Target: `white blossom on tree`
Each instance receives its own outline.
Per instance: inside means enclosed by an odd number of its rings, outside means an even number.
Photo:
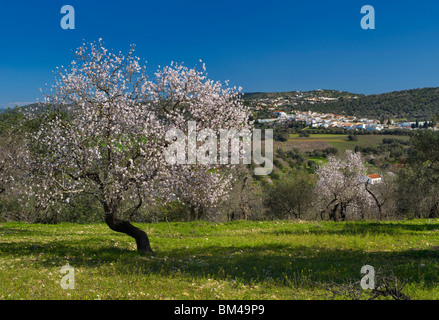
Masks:
[[[371,195],[367,191],[362,178],[368,173],[364,165],[364,161],[360,153],[355,153],[349,150],[347,150],[344,158],[330,157],[326,165],[318,168],[316,173],[318,177],[315,192],[318,198],[318,202],[322,216],[327,213],[329,218],[335,221],[346,219],[348,214],[357,215],[363,210],[374,205],[374,201]]]
[[[11,169],[8,151],[6,148],[10,146],[8,144],[7,146],[0,149],[0,194],[4,193],[12,179],[13,179],[10,173],[10,169]]]
[[[93,196],[101,203],[105,214],[105,221],[112,230],[128,234],[135,239],[139,251],[151,251],[148,238],[143,231],[133,226],[130,222],[144,203],[157,198],[194,200],[198,203],[212,204],[226,195],[232,177],[226,171],[228,165],[202,164],[170,164],[165,161],[164,154],[169,143],[165,138],[166,132],[173,128],[188,132],[188,121],[196,121],[198,131],[207,128],[214,130],[233,128],[239,130],[248,128],[249,110],[239,102],[239,90],[207,78],[204,64],[198,69],[191,69],[177,63],[157,70],[153,75],[149,76],[144,62],[134,55],[134,45],[126,55],[107,50],[100,39],[97,43],[84,44],[75,53],[76,59],[69,68],[57,68],[55,84],[44,101],[52,111],[47,113],[47,118],[39,131],[30,138],[32,149],[27,161],[32,171],[30,196],[35,196],[41,205],[50,206],[58,197],[68,201],[76,195],[83,193]]]

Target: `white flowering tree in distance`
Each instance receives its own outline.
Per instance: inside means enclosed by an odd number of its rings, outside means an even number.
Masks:
[[[186,132],[189,120],[197,123],[197,131],[207,128],[214,130],[227,129],[248,129],[249,110],[239,102],[239,90],[207,78],[204,64],[198,69],[191,69],[177,63],[160,69],[148,76],[145,62],[134,56],[134,45],[127,54],[117,53],[105,49],[101,39],[97,42],[85,43],[74,52],[76,58],[68,68],[57,68],[55,83],[45,99],[45,106],[51,109],[39,131],[30,137],[31,150],[27,159],[30,169],[31,195],[45,208],[60,198],[67,202],[77,195],[86,194],[93,196],[102,204],[106,224],[114,231],[125,233],[135,239],[138,251],[152,252],[146,233],[130,223],[142,206],[155,198],[178,200],[182,194],[185,199],[196,198],[197,203],[204,202],[212,205],[227,194],[228,186],[232,178],[226,169],[231,165],[170,163],[165,160],[165,151],[170,142],[165,139],[166,132],[173,128]]]
[[[330,157],[326,165],[319,168],[316,173],[318,177],[315,192],[318,199],[318,204],[321,210],[322,218],[323,214],[327,213],[329,218],[335,221],[346,219],[348,210],[354,215],[361,215],[362,210],[372,207],[374,201],[370,194],[367,192],[363,178],[367,174],[367,170],[364,164],[364,160],[360,153],[355,153],[348,149],[344,158]]]

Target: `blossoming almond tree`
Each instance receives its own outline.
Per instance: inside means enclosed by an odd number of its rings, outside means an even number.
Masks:
[[[8,156],[5,150],[2,148],[0,151],[0,194],[1,194],[6,191],[6,187],[10,179],[9,170]]]
[[[367,173],[361,154],[347,150],[344,158],[330,157],[326,165],[320,167],[317,171],[318,180],[315,191],[318,197],[320,207],[322,215],[328,213],[330,219],[335,221],[340,220],[345,220],[349,208],[353,214],[357,214],[364,208],[370,207],[374,204],[373,199],[366,189],[362,179]]]
[[[18,134],[14,130],[13,128],[10,128],[1,132],[0,141],[1,148],[0,149],[0,195],[4,193],[11,192],[15,192],[14,187],[15,181],[17,177],[17,169],[20,168],[23,149],[22,146],[22,142]]]
[[[125,233],[135,239],[138,251],[152,252],[146,233],[130,223],[144,203],[155,198],[178,199],[179,195],[185,194],[185,199],[190,199],[191,190],[204,197],[195,200],[213,204],[227,193],[227,187],[232,177],[224,172],[224,166],[212,164],[169,164],[165,158],[165,151],[170,142],[165,139],[166,132],[172,128],[186,132],[189,121],[196,121],[198,131],[207,128],[214,130],[233,128],[239,130],[248,128],[249,110],[239,102],[239,92],[220,83],[207,79],[204,63],[200,69],[192,69],[176,64],[160,68],[149,78],[145,64],[134,54],[134,45],[127,54],[110,52],[100,41],[88,44],[84,43],[75,53],[76,58],[69,68],[58,68],[55,83],[45,102],[55,112],[49,113],[44,125],[30,140],[33,152],[29,153],[28,164],[32,170],[32,194],[45,208],[60,198],[67,202],[77,195],[85,193],[95,197],[102,205],[106,224],[114,231]]]

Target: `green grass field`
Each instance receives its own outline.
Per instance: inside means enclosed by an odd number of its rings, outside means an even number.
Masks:
[[[315,147],[315,149],[323,149],[326,147],[334,147],[342,151],[347,150],[354,150],[355,146],[364,147],[372,147],[376,146],[382,142],[384,138],[392,138],[402,140],[406,140],[410,138],[408,136],[388,135],[358,135],[358,141],[348,141],[348,135],[334,134],[311,134],[310,137],[299,137],[299,134],[290,134],[290,139],[283,144],[289,145],[290,143],[293,148],[295,143],[300,150],[303,144],[308,144],[310,149],[312,149]]]
[[[0,299],[330,299],[332,295],[325,286],[331,283],[340,285],[361,280],[360,268],[368,263],[377,270],[391,270],[399,278],[407,281],[406,292],[413,299],[439,299],[439,219],[433,220],[346,222],[303,222],[275,221],[271,222],[241,221],[222,223],[195,222],[170,224],[171,233],[166,223],[137,225],[148,232],[155,255],[150,256],[137,253],[132,238],[112,231],[103,224],[67,224],[51,225],[16,223],[0,223]],[[67,263],[75,269],[75,289],[63,290],[60,285],[61,277],[61,267]]]

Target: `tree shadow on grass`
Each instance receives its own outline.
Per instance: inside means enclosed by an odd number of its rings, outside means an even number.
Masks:
[[[10,227],[0,227],[0,237],[6,236],[23,235],[29,235],[29,236],[33,235],[37,235],[48,234],[47,232],[42,232],[38,230],[33,230],[25,229],[17,227],[18,228]]]
[[[391,235],[408,233],[407,231],[414,233],[418,232],[435,231],[439,231],[439,223],[411,224],[400,222],[388,222],[384,223],[376,222],[344,222],[340,223],[334,222],[332,227],[323,227],[317,224],[313,225],[311,224],[305,228],[300,227],[293,224],[291,226],[275,230],[266,230],[261,232],[264,233],[278,235],[354,235],[377,234],[386,234]]]
[[[171,275],[174,269],[177,268],[187,275],[193,277],[209,275],[218,279],[239,279],[244,283],[260,282],[269,280],[281,285],[309,285],[324,284],[328,282],[343,283],[347,280],[353,279],[360,280],[362,276],[360,273],[361,267],[367,264],[373,266],[377,269],[391,270],[400,277],[415,282],[424,281],[425,286],[437,286],[439,279],[437,264],[439,257],[439,250],[408,250],[397,252],[364,252],[360,250],[332,249],[309,246],[291,247],[287,245],[273,244],[269,245],[225,247],[212,246],[199,249],[176,249],[163,252],[168,257],[175,257],[166,261],[159,258],[147,259],[148,263],[143,270],[146,274],[151,270]]]
[[[0,243],[0,253],[13,256],[19,256],[30,259],[34,267],[60,267],[67,263],[76,268],[104,268],[109,265],[122,275],[158,275],[170,277],[179,276],[191,278],[212,278],[218,280],[232,280],[247,284],[251,284],[269,281],[278,286],[306,286],[311,287],[322,286],[329,282],[342,284],[351,279],[361,280],[360,268],[364,265],[371,265],[375,268],[392,270],[398,278],[405,279],[410,283],[423,283],[424,288],[436,287],[439,282],[438,264],[439,250],[435,249],[397,251],[393,252],[365,252],[361,250],[333,249],[315,246],[291,246],[287,244],[271,243],[267,244],[226,246],[215,245],[200,247],[182,247],[157,251],[153,256],[139,254],[135,251],[122,248],[108,247],[94,239],[89,241],[79,241],[59,240],[48,243],[34,244],[38,247],[33,247],[27,243]]]

